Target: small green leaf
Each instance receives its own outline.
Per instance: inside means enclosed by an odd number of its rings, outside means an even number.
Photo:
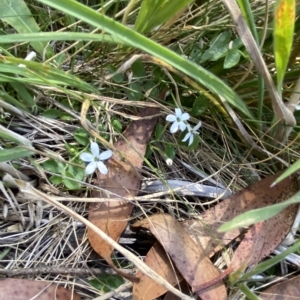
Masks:
[[[72,174],[72,178],[77,179],[75,180],[82,181],[84,179],[85,173],[84,168],[77,167],[72,165],[69,165],[67,171],[70,174]]]
[[[30,156],[34,154],[35,153],[24,148],[17,146],[17,147],[9,149],[0,149],[0,162],[4,162],[9,161],[16,159],[17,159]]]
[[[197,117],[201,115],[207,110],[209,102],[209,99],[205,97],[202,95],[200,95],[200,96],[196,98],[193,104],[192,110],[191,113],[192,116]]]
[[[42,116],[53,119],[57,119],[60,116],[61,112],[60,110],[56,109],[49,109],[45,110],[42,114]]]
[[[44,167],[45,171],[46,170],[53,173],[64,174],[65,172],[65,164],[59,161],[53,160],[55,159],[50,159],[48,160],[41,165]]]
[[[85,129],[81,128],[77,129],[74,133],[74,137],[77,142],[81,145],[83,146],[87,146],[89,143],[89,135]]]
[[[128,100],[135,101],[140,101],[142,98],[142,91],[140,85],[137,83],[131,83],[129,86],[129,90],[127,90],[127,94]]]
[[[133,77],[135,78],[144,77],[146,76],[146,72],[144,66],[140,60],[136,60],[132,65],[131,68],[133,73]]]
[[[167,157],[173,160],[175,158],[176,152],[175,148],[174,146],[170,144],[166,144],[165,149],[165,153]]]
[[[122,125],[118,118],[114,117],[112,117],[112,125],[115,131],[118,131],[116,132],[121,133],[122,131]]]
[[[228,69],[233,67],[239,63],[241,55],[239,50],[235,48],[231,48],[226,54],[224,62],[224,69]]]
[[[69,177],[67,178],[63,178],[63,184],[70,190],[76,190],[81,188],[81,183],[79,182],[74,181],[76,180],[72,180],[73,178],[77,180],[78,179],[74,178],[73,174],[67,171],[65,174],[66,177]]]
[[[121,285],[124,283],[124,279],[120,276],[115,274],[101,274],[96,277],[96,278],[89,281],[89,284],[93,286],[95,288],[104,293],[106,293],[116,289]]]
[[[156,126],[155,131],[155,136],[156,140],[159,140],[157,141],[161,140],[164,133],[164,126],[162,124],[158,123]]]
[[[145,156],[146,159],[149,159],[153,153],[151,146],[147,145]]]
[[[215,61],[225,55],[228,50],[230,39],[231,41],[231,31],[226,31],[222,33],[211,43],[211,44],[210,48],[206,50],[202,56],[201,55],[200,63],[203,63],[209,60],[211,61]]]
[[[112,80],[116,83],[122,83],[124,79],[124,77],[123,73],[119,73],[115,75],[112,78]],[[117,68],[112,65],[109,65],[108,68],[110,74],[112,74],[116,72]]]
[[[58,185],[62,183],[62,178],[61,176],[53,175],[49,178],[49,180],[50,182],[55,185]]]

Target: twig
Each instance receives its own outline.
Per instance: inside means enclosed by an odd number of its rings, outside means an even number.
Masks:
[[[96,275],[108,273],[108,272],[103,269],[95,268],[77,268],[57,267],[53,266],[49,267],[45,266],[47,267],[32,268],[16,269],[0,269],[0,275],[3,275],[11,277],[17,276],[32,275],[50,274],[53,275],[75,275],[73,276],[82,275],[92,275],[90,274]]]

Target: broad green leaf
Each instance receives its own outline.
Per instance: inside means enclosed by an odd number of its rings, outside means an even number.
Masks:
[[[200,96],[196,98],[193,104],[191,114],[193,117],[197,117],[204,113],[207,110],[209,102],[208,98],[207,98],[202,95],[200,95]]]
[[[164,126],[162,124],[158,123],[156,126],[155,131],[155,137],[158,141],[161,140],[164,133]]]
[[[175,148],[174,146],[170,144],[166,144],[165,149],[165,153],[167,157],[173,160],[175,158],[176,152]]]
[[[61,184],[63,181],[61,176],[53,175],[49,178],[49,179],[52,184],[57,185]]]
[[[117,288],[122,284],[124,283],[124,279],[119,275],[115,274],[101,274],[96,276],[96,278],[89,281],[89,284],[93,286],[95,288],[103,292],[104,293],[106,293],[116,289]]]
[[[75,129],[74,136],[75,139],[80,145],[85,146],[89,144],[89,136],[88,132],[84,129],[82,128],[80,128],[76,130]]]
[[[260,222],[268,219],[278,214],[279,213],[289,205],[297,203],[300,203],[300,191],[293,196],[286,201],[282,202],[283,203],[276,204],[262,208],[253,210],[250,211],[242,214],[234,218],[230,221],[220,226],[221,227],[217,230],[220,232],[230,231],[231,230],[242,227],[249,226],[258,222]]]
[[[278,183],[291,175],[296,172],[300,169],[300,160],[297,160],[294,164],[289,167],[286,171],[277,178],[271,186],[275,186]]]
[[[35,153],[24,148],[18,146],[10,149],[0,149],[0,162],[5,162],[21,158],[30,156],[34,154]]]
[[[64,174],[65,172],[65,164],[59,161],[57,161],[53,159],[50,159],[46,161],[41,165],[44,167],[45,171],[46,170],[53,173]]]
[[[172,18],[178,13],[194,1],[195,0],[143,0],[138,17],[136,21],[134,29],[141,33],[149,32],[157,26],[161,25]]]
[[[131,68],[133,73],[133,77],[136,78],[141,77],[145,77],[146,75],[146,71],[143,64],[140,60],[136,60],[132,65]]]
[[[142,92],[140,84],[136,83],[131,83],[129,86],[129,88],[126,93],[127,93],[128,100],[134,101],[138,101],[142,99]]]
[[[273,31],[274,39],[274,50],[276,66],[277,76],[277,89],[281,95],[282,84],[286,70],[290,55],[293,40],[295,17],[295,0],[277,0],[276,5],[274,19],[274,33]]]
[[[156,57],[171,65],[192,78],[212,91],[216,94],[221,94],[224,98],[252,121],[254,120],[254,118],[246,105],[238,95],[221,80],[211,73],[203,68],[160,45],[142,35],[102,14],[97,12],[90,8],[76,1],[68,0],[61,1],[59,0],[37,0],[40,2],[60,10],[77,18],[95,27],[100,28],[115,38],[121,40],[123,44],[130,45]]]
[[[41,115],[45,117],[53,119],[56,119],[60,116],[61,112],[60,110],[56,109],[48,109],[44,111]]]
[[[0,18],[3,22],[7,23],[14,28],[17,32],[22,33],[26,33],[39,32],[40,28],[33,17],[24,0],[0,0]],[[54,55],[53,50],[49,47],[47,42],[38,41],[34,42],[30,42],[31,46],[42,56],[46,55],[49,58]]]
[[[69,177],[67,178],[63,177],[62,181],[65,186],[69,189],[72,190],[76,190],[81,188],[81,183],[76,181],[78,180],[73,177],[73,174],[69,172],[66,172],[65,176]],[[73,178],[76,180],[72,180]]]
[[[231,39],[232,33],[231,35],[231,31],[226,31],[217,36],[211,44],[209,49],[207,49],[201,57],[200,59],[200,63],[203,63],[209,60],[214,61],[218,60],[220,58],[225,55],[229,48],[229,43]]]
[[[121,133],[122,131],[122,124],[118,118],[113,116],[111,119],[112,127],[113,125],[114,130],[116,130],[116,132]]]
[[[224,69],[228,69],[233,67],[238,64],[241,55],[238,49],[234,48],[227,51],[224,62]]]
[[[112,78],[112,80],[116,83],[122,83],[124,79],[124,74],[122,73],[119,73],[115,74]],[[118,69],[115,66],[111,65],[110,66],[109,64],[108,69],[111,74],[116,73],[114,72]]]

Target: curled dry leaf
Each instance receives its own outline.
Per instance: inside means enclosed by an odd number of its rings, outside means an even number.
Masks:
[[[8,278],[0,281],[0,299],[15,300],[27,300],[31,299],[46,300],[56,300],[60,299],[67,300],[80,300],[79,295],[72,291],[57,285],[58,284],[52,284],[48,282],[28,280],[24,279],[18,279]]]
[[[109,170],[108,175],[97,173],[98,180],[97,184],[104,192],[94,192],[93,197],[101,197],[114,198],[113,201],[108,201],[104,203],[92,203],[89,208],[89,220],[113,239],[117,241],[126,226],[132,210],[133,204],[126,200],[136,196],[139,190],[141,181],[139,171],[142,167],[147,144],[157,121],[158,108],[146,108],[138,115],[141,119],[131,122],[124,132],[122,137],[117,140],[114,146],[126,159],[119,157],[117,153],[114,153],[112,158],[108,161],[107,166]],[[88,237],[93,249],[109,263],[114,268],[111,256],[113,250],[112,246],[104,241],[93,231],[88,228]],[[131,280],[134,278],[121,274]],[[117,200],[113,194],[120,196]],[[160,95],[164,98],[165,91]]]
[[[220,273],[213,265],[209,258],[206,257],[198,246],[178,222],[170,216],[165,214],[157,214],[138,222],[133,225],[135,227],[143,227],[149,229],[163,247],[168,255],[174,263],[181,274],[192,288],[197,287],[204,282],[212,280],[217,277]],[[204,291],[201,291],[197,294],[203,299],[214,299],[216,300],[227,299],[226,289],[223,283],[219,282]],[[139,283],[134,283],[134,287],[139,285]],[[137,286],[133,289],[137,291]],[[172,269],[170,272],[174,272]]]
[[[264,300],[292,300],[299,299],[300,291],[300,275],[299,275],[291,279],[287,280],[286,280],[277,284],[272,286],[264,291],[264,292],[260,293],[259,297]]]

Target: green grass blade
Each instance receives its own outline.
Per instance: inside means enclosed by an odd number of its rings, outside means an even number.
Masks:
[[[231,89],[221,80],[214,75],[203,68],[184,58],[179,55],[147,38],[127,27],[109,18],[104,15],[93,10],[76,1],[68,0],[63,1],[57,0],[40,0],[38,1],[62,11],[86,22],[91,25],[101,29],[119,39],[125,44],[135,47],[161,59],[197,81],[215,93],[221,95],[231,104],[251,120],[254,120],[254,118],[246,105],[235,92]]]
[[[290,55],[293,40],[295,17],[295,0],[277,0],[276,5],[274,20],[274,33],[273,31],[274,39],[274,50],[276,67],[277,75],[277,89],[281,96],[282,84],[288,63]]]
[[[50,41],[48,40],[56,41],[60,40],[65,41],[69,40],[86,41],[91,41],[109,43],[117,44],[122,43],[122,40],[107,34],[92,34],[88,33],[68,32],[43,32],[39,33],[18,34],[4,35],[0,36],[0,44],[13,43],[17,42],[40,41]]]
[[[272,185],[272,186],[276,186],[275,185],[291,175],[296,172],[300,169],[300,160],[297,160],[294,164],[290,166],[287,170],[276,179]]]
[[[149,32],[157,26],[161,25],[170,19],[187,6],[195,0],[160,0],[156,1],[150,0],[144,0],[141,5],[140,11],[134,27],[136,31],[142,33]]]
[[[279,263],[285,259],[285,257],[294,252],[299,251],[300,245],[300,241],[299,239],[296,243],[280,254],[260,263],[254,267],[251,271],[246,273],[242,275],[239,281],[243,281],[246,280],[254,275],[256,275],[264,272],[269,269],[273,266]]]
[[[41,30],[33,17],[32,17],[31,13],[26,4],[24,0],[0,0],[0,18],[2,21],[7,23],[14,28],[17,32],[21,33],[25,33],[38,32]],[[43,57],[46,52],[46,56],[50,58],[50,57],[54,55],[52,50],[46,42],[36,41],[38,42],[30,42],[31,46]]]
[[[238,216],[234,218],[230,221],[220,226],[218,230],[219,232],[223,232],[232,230],[237,228],[249,226],[254,224],[258,222],[264,221],[276,215],[288,206],[296,203],[300,203],[300,191],[293,196],[287,200],[281,203],[276,204],[262,208],[249,211]]]
[[[40,84],[56,86],[66,86],[75,87],[80,90],[87,92],[98,93],[97,89],[91,85],[81,80],[77,77],[71,74],[65,73],[64,71],[53,68],[47,65],[36,62],[28,61],[11,57],[0,57],[0,67],[1,71],[0,76],[0,81],[13,82],[23,82],[29,84]],[[17,66],[20,64],[24,64],[26,68]],[[23,77],[15,77],[16,74]]]
[[[0,149],[0,162],[4,162],[9,161],[16,159],[17,159],[30,156],[34,154],[34,152],[33,152],[21,147],[14,147],[16,148],[8,149]]]

